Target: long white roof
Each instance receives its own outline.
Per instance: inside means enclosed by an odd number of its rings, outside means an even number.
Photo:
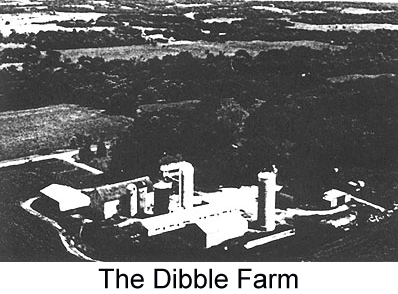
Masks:
[[[90,205],[90,200],[89,196],[85,195],[80,191],[68,186],[57,184],[52,184],[39,191],[43,194],[59,203],[60,211],[65,211],[85,207]]]
[[[221,233],[227,230],[234,230],[234,227],[237,231],[244,223],[247,227],[247,220],[244,219],[240,213],[235,212],[235,213],[222,214],[218,215],[216,219],[212,218],[201,219],[195,222],[201,230],[207,234],[212,233],[217,233],[217,232]]]

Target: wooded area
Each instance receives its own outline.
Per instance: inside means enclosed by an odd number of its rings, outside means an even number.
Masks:
[[[0,70],[1,111],[24,109],[64,103],[103,109],[110,114],[124,115],[136,119],[112,147],[111,172],[117,177],[124,173],[133,176],[156,172],[161,157],[178,155],[194,164],[197,169],[197,180],[200,185],[239,185],[254,182],[258,171],[270,164],[277,164],[281,173],[280,180],[305,202],[342,178],[334,173],[334,168],[347,169],[343,180],[360,174],[374,184],[371,193],[379,188],[387,199],[397,190],[392,181],[396,177],[398,136],[397,132],[398,54],[398,32],[391,30],[362,31],[358,33],[346,31],[312,31],[292,29],[281,13],[270,11],[256,11],[245,5],[235,6],[229,3],[224,10],[196,8],[193,19],[180,14],[186,11],[181,9],[173,16],[168,15],[166,7],[152,7],[145,13],[118,14],[99,18],[95,24],[112,26],[113,30],[98,32],[41,32],[37,34],[13,34],[0,38],[3,43],[27,43],[25,48],[4,49],[0,53],[0,63],[22,63],[21,69],[11,66]],[[131,26],[153,26],[155,30],[145,30],[147,36],[161,32],[165,37],[177,40],[214,41],[237,40],[316,40],[331,44],[344,45],[346,49],[336,50],[329,49],[317,50],[305,47],[294,47],[288,50],[269,50],[253,55],[242,49],[231,56],[206,52],[206,58],[198,58],[187,52],[152,59],[106,60],[102,58],[81,56],[76,63],[62,57],[55,49],[112,46],[148,43],[139,30]],[[289,4],[290,21],[302,21],[304,17],[308,23],[345,22],[346,14],[339,12],[339,21],[329,4],[312,4],[311,9],[329,9],[327,14],[297,14],[311,4]],[[393,22],[397,12],[356,16],[351,19],[367,21],[379,18]],[[245,17],[241,21],[208,23],[205,19],[220,17]],[[155,111],[145,111],[147,104],[155,105]],[[178,101],[178,107],[161,107]],[[283,3],[278,3],[279,9],[287,9]],[[377,9],[370,4],[362,7]],[[384,10],[392,7],[377,7]]]

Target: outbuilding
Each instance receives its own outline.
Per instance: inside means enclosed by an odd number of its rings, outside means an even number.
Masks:
[[[196,224],[203,233],[202,239],[204,238],[203,242],[204,248],[209,248],[220,244],[228,240],[239,237],[243,236],[248,230],[248,224],[247,220],[242,217],[239,212],[234,212],[236,213],[221,214],[216,217],[198,220]]]
[[[350,200],[351,195],[347,193],[340,190],[334,189],[332,189],[324,193],[323,199],[329,203],[328,207],[333,208],[339,206],[346,203]]]
[[[43,194],[50,199],[53,204],[58,207],[59,211],[63,212],[89,206],[90,204],[90,197],[78,190],[68,186],[57,184],[52,184],[39,191]]]

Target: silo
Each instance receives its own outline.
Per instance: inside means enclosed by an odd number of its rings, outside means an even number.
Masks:
[[[129,184],[126,188],[129,194],[130,198],[130,216],[135,216],[138,212],[139,207],[138,196],[138,189],[136,185],[134,184]]]
[[[172,163],[160,166],[160,172],[161,170],[164,179],[168,179],[178,183],[178,195],[179,199],[177,201],[181,206],[183,208],[192,208],[194,201],[193,199],[194,195],[194,168],[191,163],[184,161],[180,162]]]
[[[264,227],[268,231],[273,231],[276,226],[276,215],[275,211],[276,195],[277,188],[276,181],[276,174],[273,172],[260,172],[258,175],[258,216],[257,221],[259,226]]]
[[[154,215],[156,215],[165,214],[169,212],[169,199],[172,192],[172,182],[167,182],[161,181],[155,184],[154,185],[154,205],[153,209]]]
[[[144,216],[148,213],[151,203],[149,199],[148,187],[146,182],[144,181],[138,181],[134,183],[137,188],[137,216],[140,217]]]
[[[193,207],[194,199],[193,200],[194,194],[194,168],[191,163],[187,162],[181,162],[181,194],[182,206],[187,209],[187,208],[191,208]]]

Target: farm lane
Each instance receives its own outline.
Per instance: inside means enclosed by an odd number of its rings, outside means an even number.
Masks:
[[[32,208],[31,205],[38,197],[34,197],[22,203],[21,202],[21,207],[31,214],[38,217],[43,220],[50,224],[56,230],[63,245],[68,252],[73,255],[82,260],[91,261],[98,261],[89,257],[79,250],[74,241],[73,238],[68,238],[65,229],[60,226],[56,221],[50,218],[43,215],[37,211]]]
[[[72,150],[64,152],[50,154],[48,155],[34,155],[17,159],[1,161],[0,164],[0,168],[5,168],[5,167],[21,165],[30,162],[35,162],[53,159],[61,160],[67,162],[80,168],[88,171],[96,175],[102,174],[103,172],[99,170],[89,166],[83,163],[76,162],[73,157],[80,152],[77,150]],[[95,152],[97,148],[96,146],[91,146],[91,151]]]

